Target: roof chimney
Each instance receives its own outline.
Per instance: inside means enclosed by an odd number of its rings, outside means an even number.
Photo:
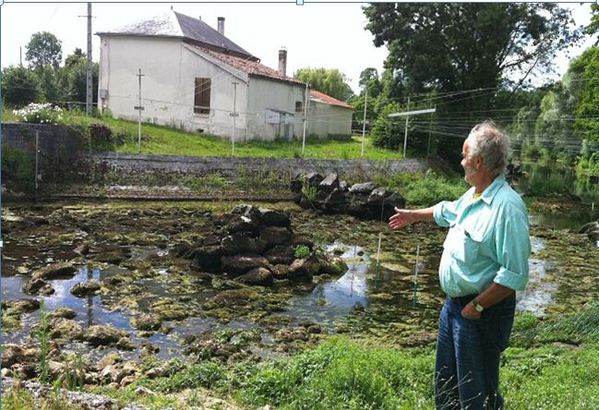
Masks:
[[[286,77],[287,54],[287,51],[285,47],[281,47],[279,51],[279,61],[278,72],[281,76]]]
[[[223,17],[218,17],[217,19],[218,23],[217,27],[219,28],[217,29],[220,34],[224,36],[224,30],[225,18]]]

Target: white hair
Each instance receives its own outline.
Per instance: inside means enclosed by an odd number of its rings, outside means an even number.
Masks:
[[[471,158],[476,155],[480,157],[482,162],[491,173],[496,176],[504,173],[507,165],[509,150],[509,139],[505,133],[498,129],[492,121],[486,121],[473,127],[467,138],[470,150],[469,154]]]

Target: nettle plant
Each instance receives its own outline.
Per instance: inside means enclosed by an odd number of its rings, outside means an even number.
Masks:
[[[21,109],[13,110],[13,113],[23,121],[28,123],[51,124],[57,125],[58,123],[62,121],[62,110],[59,106],[54,106],[50,103],[32,103]]]

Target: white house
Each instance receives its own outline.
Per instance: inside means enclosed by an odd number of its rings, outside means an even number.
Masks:
[[[224,17],[218,17],[217,31],[203,21],[170,10],[166,15],[137,23],[115,31],[95,33],[101,37],[98,106],[102,109],[109,109],[114,116],[136,121],[138,117],[137,107],[142,107],[142,120],[226,137],[234,136],[236,140],[287,138],[302,137],[307,84],[286,75],[286,50],[279,50],[279,69],[275,70],[260,64],[260,60],[224,36]],[[351,133],[351,106],[322,94],[316,95],[312,91],[308,119],[307,134],[324,137]],[[335,114],[344,111],[345,116]]]
[[[310,103],[308,106],[308,125],[309,135],[316,135],[322,137],[347,137],[351,136],[351,127],[353,111],[353,107],[345,102],[336,99],[328,95],[315,90],[310,90]]]

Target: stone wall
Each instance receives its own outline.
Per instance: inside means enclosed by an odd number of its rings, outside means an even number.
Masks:
[[[78,179],[82,172],[86,173],[87,148],[80,132],[72,128],[62,126],[46,124],[12,123],[2,123],[0,131],[3,154],[8,154],[7,161],[11,154],[5,150],[8,146],[10,150],[24,152],[31,158],[31,166],[35,167],[36,141],[36,133],[38,133],[38,180],[60,184],[74,177]],[[8,175],[3,175],[3,183],[12,181],[5,181],[4,176],[11,178],[9,169]],[[36,172],[32,168],[31,175]]]
[[[132,154],[104,153],[93,155],[93,162],[113,171],[134,174],[153,172],[166,173],[179,173],[187,175],[205,175],[211,173],[217,173],[227,176],[234,176],[240,172],[269,170],[283,173],[294,176],[298,173],[319,172],[325,174],[331,172],[335,172],[341,177],[355,176],[367,179],[378,173],[391,175],[396,173],[425,171],[427,166],[425,161],[414,159],[377,161],[369,160],[324,160],[291,158],[287,159],[260,158],[224,157],[202,157]]]

